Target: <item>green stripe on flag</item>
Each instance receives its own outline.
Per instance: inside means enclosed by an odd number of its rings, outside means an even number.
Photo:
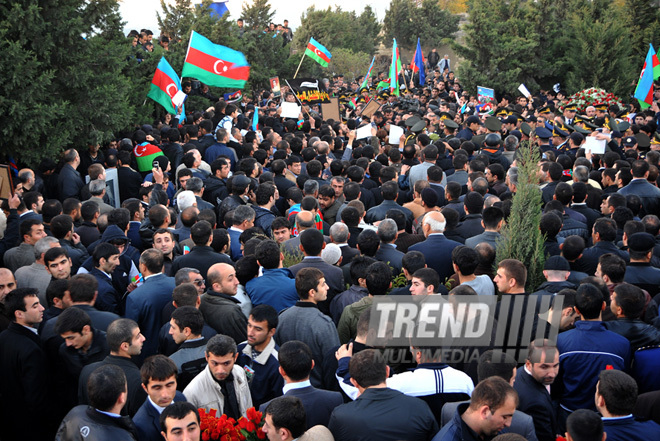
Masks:
[[[136,157],[137,165],[140,172],[150,172],[153,167],[153,161],[156,157],[163,156],[163,153],[160,151],[147,156]]]
[[[213,73],[189,63],[184,63],[182,73],[182,77],[189,77],[197,79],[209,86],[244,89],[246,80],[236,80],[220,76],[214,73]]]
[[[161,89],[157,86],[151,82],[151,87],[149,92],[147,96],[163,106],[168,112],[172,114],[176,114],[176,111],[173,105],[170,97]]]
[[[307,48],[304,55],[308,56],[317,62],[324,67],[328,67],[328,63],[308,48]]]

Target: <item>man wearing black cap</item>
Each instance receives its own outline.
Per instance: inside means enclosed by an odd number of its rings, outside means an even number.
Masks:
[[[554,151],[554,148],[550,144],[550,139],[552,136],[552,132],[544,127],[537,127],[535,131],[537,140],[537,143],[542,153],[550,150]]]
[[[462,138],[466,140],[470,140],[476,135],[479,128],[482,124],[478,116],[473,115],[469,117],[465,120],[465,128],[458,132],[457,137]]]
[[[551,256],[546,261],[544,265],[543,274],[546,280],[533,295],[553,295],[553,296],[563,289],[575,289],[576,287],[574,283],[567,281],[571,271],[569,262],[563,256]]]
[[[577,105],[575,104],[570,104],[565,107],[563,111],[563,115],[562,119],[563,119],[565,124],[570,125],[572,125],[577,111]]]
[[[567,142],[568,148],[564,153],[568,154],[574,161],[578,151],[581,145],[584,141],[584,135],[576,131],[570,134]]]
[[[628,136],[623,138],[622,143],[623,148],[624,152],[628,150],[636,150],[637,148],[637,139],[633,136]]]
[[[651,234],[644,232],[639,232],[631,235],[628,239],[628,249],[630,258],[630,262],[627,266],[624,278],[624,282],[632,284],[648,291],[652,297],[660,292],[660,269],[649,265],[655,244],[655,239]]]

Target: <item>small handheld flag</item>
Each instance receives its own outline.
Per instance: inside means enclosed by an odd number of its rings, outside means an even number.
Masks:
[[[360,89],[366,88],[371,75],[371,74],[375,60],[375,56],[374,56],[371,63],[367,73],[360,87]]]
[[[637,86],[635,90],[634,96],[639,102],[642,109],[650,107],[653,103],[653,81],[660,77],[660,63],[656,53],[652,45],[649,43],[649,48]]]
[[[411,65],[411,69],[413,74],[419,72],[419,84],[422,85],[425,83],[425,78],[426,78],[425,74],[424,59],[420,43],[420,39],[418,37],[417,47]]]

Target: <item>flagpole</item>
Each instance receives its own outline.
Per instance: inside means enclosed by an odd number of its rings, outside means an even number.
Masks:
[[[311,118],[311,116],[309,112],[305,109],[304,105],[299,99],[295,93],[293,88],[292,88],[288,82],[289,81],[285,79],[285,81],[290,90],[300,105],[302,110]]]
[[[303,52],[303,57],[302,55],[301,60],[297,69],[294,75],[293,79],[295,79],[298,73],[304,58],[305,54],[305,52]],[[309,45],[309,42],[308,43]]]

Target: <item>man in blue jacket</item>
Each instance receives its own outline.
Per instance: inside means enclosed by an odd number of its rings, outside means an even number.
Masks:
[[[295,279],[292,272],[287,268],[283,268],[283,263],[284,257],[280,250],[279,244],[272,240],[264,240],[257,246],[255,255],[259,264],[263,267],[263,272],[262,276],[254,278],[247,283],[245,289],[252,302],[253,307],[263,304],[271,305],[278,313],[294,305],[299,299],[295,284]]]

